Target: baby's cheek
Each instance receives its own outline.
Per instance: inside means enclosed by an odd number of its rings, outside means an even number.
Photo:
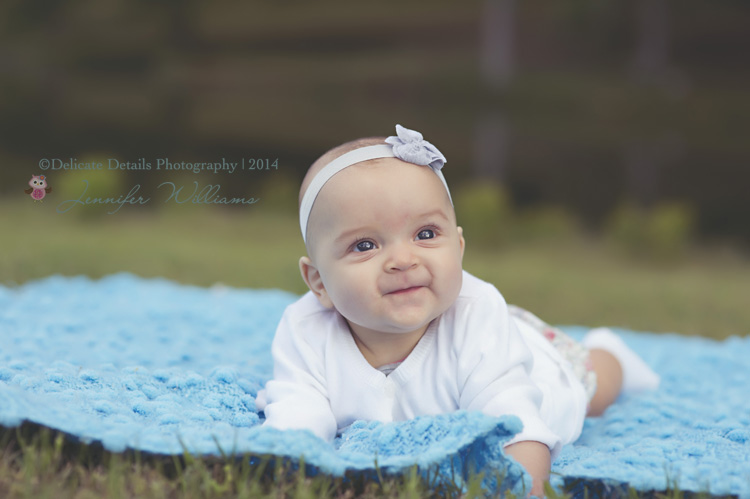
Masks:
[[[349,293],[345,299],[345,304],[347,313],[352,316],[357,317],[361,316],[366,315],[368,309],[366,300],[362,299],[358,295],[354,293]]]
[[[457,298],[460,292],[462,285],[463,273],[460,264],[451,272],[449,288],[447,292],[450,297],[450,302],[453,303]]]
[[[330,297],[333,303],[333,307],[343,316],[348,319],[357,311],[357,304],[356,300],[353,300],[352,293],[344,290],[338,290]]]

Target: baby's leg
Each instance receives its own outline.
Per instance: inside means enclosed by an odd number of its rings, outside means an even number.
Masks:
[[[656,389],[660,381],[659,376],[633,351],[627,346],[621,338],[608,328],[598,328],[590,331],[583,339],[582,344],[589,348],[592,366],[597,375],[597,389],[591,403],[589,414],[593,416],[600,415],[619,396],[620,392],[637,392]]]
[[[587,414],[587,416],[600,416],[618,397],[622,388],[623,373],[619,362],[615,356],[605,350],[594,348],[589,351],[591,365],[596,375],[597,383],[594,395],[590,402]]]
[[[535,331],[538,335],[531,334],[530,341],[536,337],[548,342],[557,352],[561,358],[553,361],[552,357],[544,356],[556,364],[558,368],[562,368],[565,363],[569,369],[565,369],[568,374],[561,376],[569,381],[578,380],[585,394],[585,402],[590,404],[597,391],[597,372],[589,349],[580,342],[573,339],[563,331],[546,323],[525,309],[512,305],[508,305],[508,309],[523,331]],[[607,365],[603,361],[596,364]],[[567,376],[572,375],[572,379]]]

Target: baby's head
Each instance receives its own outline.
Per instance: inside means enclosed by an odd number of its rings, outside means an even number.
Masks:
[[[300,190],[300,222],[309,256],[300,258],[300,267],[304,280],[323,305],[337,310],[348,322],[352,329],[384,333],[403,333],[426,329],[429,322],[449,308],[456,298],[461,288],[464,241],[456,220],[448,189],[440,169],[446,159],[417,133],[398,127],[399,137],[361,139],[341,145],[327,152],[310,167]]]

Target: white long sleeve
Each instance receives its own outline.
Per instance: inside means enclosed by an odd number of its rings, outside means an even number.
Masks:
[[[456,318],[456,323],[465,324],[464,334],[455,336],[458,364],[457,375],[462,387],[459,408],[470,410],[477,410],[493,416],[516,415],[523,423],[523,430],[512,439],[510,443],[527,440],[543,442],[556,454],[561,448],[561,439],[551,431],[541,417],[542,392],[530,377],[534,362],[534,358],[518,330],[515,322],[510,316],[504,299],[494,287],[487,285],[481,292],[481,296],[458,297],[467,302],[455,307],[456,312],[464,316]]]
[[[325,440],[331,440],[335,437],[337,429],[336,420],[331,409],[328,394],[328,384],[322,357],[318,353],[321,345],[311,344],[307,341],[319,339],[320,334],[304,334],[305,324],[297,320],[297,314],[284,312],[272,344],[272,354],[274,361],[274,377],[266,384],[266,393],[270,402],[265,407],[266,423],[280,429],[308,429]]]

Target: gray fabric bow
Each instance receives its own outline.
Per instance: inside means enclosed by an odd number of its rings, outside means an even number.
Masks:
[[[396,127],[397,136],[390,136],[384,141],[392,146],[395,156],[404,161],[415,164],[425,166],[429,166],[436,172],[440,170],[447,161],[444,155],[433,145],[429,142],[424,140],[422,134],[416,131],[408,129],[397,124]]]

